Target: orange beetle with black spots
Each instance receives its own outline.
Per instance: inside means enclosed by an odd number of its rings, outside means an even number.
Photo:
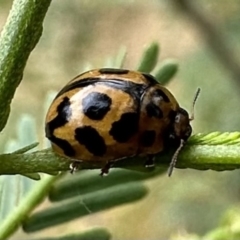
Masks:
[[[103,68],[88,71],[79,75],[69,82],[57,95],[51,105],[46,117],[46,137],[51,141],[53,149],[56,153],[67,157],[77,162],[85,161],[102,163],[106,165],[102,170],[102,174],[107,172],[112,163],[121,159],[134,156],[146,156],[146,166],[154,165],[154,156],[164,150],[170,139],[178,143],[178,147],[172,160],[169,175],[171,175],[172,170],[176,162],[178,152],[191,134],[192,130],[190,123],[191,119],[186,111],[180,107],[173,95],[164,87],[157,82],[154,77],[149,74],[122,69],[118,69]],[[194,101],[195,103],[199,90]]]

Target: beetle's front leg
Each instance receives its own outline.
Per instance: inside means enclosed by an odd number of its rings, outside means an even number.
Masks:
[[[147,155],[147,158],[145,162],[145,167],[147,168],[151,168],[155,167],[155,155],[151,154]]]

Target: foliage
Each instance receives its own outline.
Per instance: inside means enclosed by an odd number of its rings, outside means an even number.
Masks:
[[[0,173],[5,176],[0,177],[0,221],[1,225],[0,232],[0,239],[6,239],[10,236],[21,226],[25,232],[30,233],[77,218],[108,209],[124,204],[139,200],[146,196],[149,192],[148,188],[143,184],[143,180],[161,175],[168,165],[170,153],[165,153],[158,156],[156,169],[150,171],[144,168],[140,159],[137,161],[128,159],[115,165],[115,170],[106,178],[99,181],[98,171],[81,171],[73,176],[58,173],[69,168],[69,161],[57,156],[48,149],[25,153],[37,145],[32,143],[39,140],[35,131],[36,120],[31,116],[24,115],[19,120],[17,127],[18,131],[16,140],[9,141],[5,151],[12,154],[1,154],[0,159]],[[43,19],[51,1],[38,1],[15,0],[7,22],[1,35],[0,42],[1,47],[0,54],[0,71],[1,113],[0,128],[3,129],[7,121],[10,109],[10,105],[16,89],[22,79],[23,71],[29,56],[41,36]],[[209,134],[197,134],[192,137],[180,155],[177,167],[182,168],[192,168],[200,170],[212,169],[217,170],[231,170],[239,168],[240,164],[239,146],[240,140],[240,132],[227,133],[213,132]],[[178,65],[175,60],[164,60],[157,66],[160,49],[157,42],[152,42],[144,51],[136,69],[153,73],[160,83],[167,85],[177,71]],[[233,210],[228,212],[224,218],[224,223],[204,236],[204,239],[227,239],[231,235],[232,239],[239,237],[239,214]],[[95,239],[110,239],[110,234],[107,229],[94,228],[84,233],[78,233],[71,235],[58,237],[57,239]],[[127,53],[126,48],[122,47],[116,57],[109,58],[103,65],[110,67],[122,67]],[[47,196],[51,202],[50,208],[32,213],[38,204],[43,201]],[[86,163],[81,167],[85,169],[100,168],[101,166],[92,166]],[[186,234],[185,239],[200,239],[200,237]],[[42,177],[40,181],[36,182],[27,178],[38,180]],[[39,174],[41,171],[51,175]],[[15,176],[11,176],[7,174],[22,174]],[[178,239],[176,235],[171,239]]]

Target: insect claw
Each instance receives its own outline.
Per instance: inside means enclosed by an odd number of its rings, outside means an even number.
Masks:
[[[72,174],[76,172],[78,169],[79,171],[80,163],[75,161],[76,162],[72,162],[69,167],[70,169],[70,173]]]
[[[103,168],[101,170],[100,176],[102,176],[103,178],[103,176],[108,174],[111,167],[112,167],[113,163],[109,162],[107,162]]]
[[[150,154],[150,155],[147,156],[147,159],[145,163],[145,167],[147,168],[151,168],[155,167],[155,161],[154,160],[155,156]]]

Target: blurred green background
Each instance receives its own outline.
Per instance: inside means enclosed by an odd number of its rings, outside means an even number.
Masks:
[[[85,67],[99,68],[106,65],[106,59],[116,55],[121,46],[126,46],[128,53],[124,68],[135,69],[144,46],[154,41],[160,42],[161,47],[160,61],[169,58],[176,58],[179,63],[179,70],[173,81],[167,86],[185,109],[191,109],[192,98],[198,86],[203,90],[196,105],[195,118],[193,125],[194,133],[218,131],[239,131],[240,127],[240,91],[237,79],[233,77],[230,69],[221,62],[209,45],[205,41],[206,37],[189,15],[180,11],[173,1],[148,0],[117,0],[113,1],[105,0],[70,0],[58,0],[52,2],[44,23],[44,31],[39,43],[31,55],[26,68],[23,80],[17,91],[12,104],[12,110],[7,126],[1,135],[0,146],[2,150],[6,141],[15,135],[15,125],[21,113],[26,113],[34,115],[37,121],[39,137],[43,139],[44,135],[43,123],[44,119],[44,102],[48,92],[52,90],[57,91],[72,78],[82,72]],[[239,203],[240,193],[240,182],[239,171],[223,172],[184,170],[176,169],[172,177],[168,179],[165,175],[145,182],[151,193],[143,200],[136,203],[120,207],[39,232],[36,236],[63,234],[77,230],[83,230],[97,225],[106,227],[112,232],[114,240],[127,239],[166,239],[177,233],[187,232],[202,235],[218,225],[222,215],[230,208]],[[235,58],[239,60],[240,36],[240,3],[235,0],[200,0],[195,3],[217,29],[218,33],[224,36],[224,42],[233,53]],[[5,23],[12,1],[2,0],[0,4],[0,28]],[[31,239],[33,235],[29,238],[20,231],[11,239]],[[46,201],[40,208],[48,206]]]

